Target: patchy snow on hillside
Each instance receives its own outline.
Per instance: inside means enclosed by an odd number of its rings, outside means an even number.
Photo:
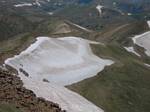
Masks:
[[[150,21],[147,21],[147,23],[150,29]]]
[[[40,8],[41,5],[39,0],[34,0],[36,1],[32,4],[39,6]]]
[[[87,78],[95,76],[96,74],[104,69],[104,67],[113,64],[113,61],[109,60],[102,59],[93,54],[89,44],[93,42],[81,38],[73,37],[56,38],[42,37],[38,37],[36,42],[34,43],[24,51],[12,58],[6,59],[5,64],[10,66],[14,68],[18,71],[19,75],[21,78],[26,88],[34,91],[37,96],[42,97],[48,100],[58,103],[61,107],[69,112],[103,112],[102,110],[79,95],[65,88],[64,86],[67,85],[78,82]]]
[[[96,8],[101,16],[102,13],[102,8],[105,6],[97,5]]]
[[[150,67],[150,64],[148,64],[144,63],[145,66]]]
[[[52,16],[54,13],[52,12],[48,12],[48,14]]]
[[[79,25],[75,24],[70,22],[70,24],[74,25],[74,26],[78,27],[78,28],[88,32],[90,32],[92,31],[88,29]]]
[[[30,3],[23,3],[21,4],[17,4],[13,6],[16,7],[21,7],[28,6],[32,6],[32,4]]]
[[[122,10],[118,9],[117,11],[122,15],[126,15],[125,14]]]
[[[133,47],[124,47],[127,51],[133,53],[138,56],[141,57],[141,55],[135,51]]]
[[[133,42],[141,47],[145,48],[146,51],[145,52],[149,57],[150,55],[150,31],[146,32],[142,34],[138,35],[133,38],[132,37]]]
[[[131,16],[133,14],[131,13],[127,13],[128,16]]]

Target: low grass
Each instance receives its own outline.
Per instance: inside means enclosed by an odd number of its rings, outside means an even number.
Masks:
[[[1,47],[0,48],[0,64],[3,64],[4,60],[8,58],[18,54],[25,49],[32,43],[36,40],[34,38],[31,34],[27,33],[25,33],[23,34],[17,35],[17,36],[11,39],[5,40],[0,42]]]
[[[116,63],[114,65],[107,67],[95,77],[87,79],[83,81],[73,85],[69,86],[70,89],[77,92],[95,104],[100,107],[106,112],[150,112],[150,68],[144,66],[143,62],[139,60],[139,57],[124,50],[119,44],[111,43],[107,46],[103,46],[97,45],[91,46],[93,47],[93,51],[99,56],[105,58],[109,58],[115,60]]]
[[[22,111],[18,109],[14,106],[9,104],[0,104],[0,112],[22,112]]]

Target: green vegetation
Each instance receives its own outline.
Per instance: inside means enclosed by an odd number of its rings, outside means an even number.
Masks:
[[[110,27],[108,26],[116,24],[120,24],[129,23],[127,22],[134,20],[128,16],[124,16],[124,18],[118,11],[111,9],[108,8],[104,9],[103,17],[100,16],[99,13],[96,8],[96,5],[91,5],[91,4],[89,5],[69,5],[65,7],[61,10],[57,11],[56,15],[60,17],[71,21],[82,26],[96,31],[100,31],[107,27]]]
[[[9,104],[0,104],[0,112],[22,112],[22,111],[18,109],[14,106]]]
[[[143,63],[136,55],[129,53],[125,50],[119,45],[110,43],[108,46],[93,45],[93,51],[99,56],[105,58],[109,58],[114,59],[116,63],[114,65],[107,67],[95,77],[85,80],[79,83],[73,85],[69,87],[71,89],[77,92],[91,101],[98,106],[100,106],[106,112],[150,112],[150,69],[143,64]]]

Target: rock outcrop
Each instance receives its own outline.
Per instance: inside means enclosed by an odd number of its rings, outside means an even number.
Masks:
[[[0,67],[0,103],[6,103],[15,105],[18,108],[26,112],[64,112],[66,111],[62,111],[58,104],[53,103],[49,101],[44,100],[46,99],[36,97],[36,96],[32,91],[28,90],[27,89],[23,87],[23,84],[19,77],[18,77],[15,75],[14,75],[8,71],[2,70]]]

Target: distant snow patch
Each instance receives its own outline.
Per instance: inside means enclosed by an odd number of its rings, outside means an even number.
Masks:
[[[66,87],[63,86],[72,84],[94,76],[99,72],[103,70],[105,66],[108,66],[114,63],[114,62],[110,60],[102,59],[93,54],[92,50],[91,50],[90,46],[91,42],[92,44],[96,43],[94,42],[77,37],[52,38],[46,37],[38,37],[36,42],[29,47],[24,51],[12,58],[6,59],[5,64],[10,66],[14,68],[18,71],[19,75],[21,78],[26,88],[31,90],[34,91],[37,96],[42,97],[48,100],[58,103],[62,108],[68,112],[104,112],[100,108],[91,103],[81,96],[65,88]],[[19,71],[20,68],[27,72],[29,75],[29,77],[26,77],[23,73]],[[44,82],[43,80],[44,79],[48,82]]]
[[[145,48],[146,51],[145,52],[149,57],[150,55],[150,31],[146,32],[142,34],[138,35],[133,38],[132,37],[133,42],[141,47]]]
[[[70,24],[71,24],[85,31],[90,32],[92,31],[88,29],[79,25],[75,24],[70,22]]]
[[[113,4],[115,7],[117,3],[115,2],[113,2]]]
[[[39,1],[40,0],[35,0],[34,6],[35,5],[36,5],[40,7],[41,5]]]
[[[148,64],[144,63],[145,66],[150,67],[150,64]]]
[[[125,14],[122,10],[118,9],[118,11],[121,15],[125,15]]]
[[[52,16],[54,13],[52,12],[48,12],[48,14]]]
[[[96,8],[101,16],[102,13],[102,8],[105,6],[97,5]]]
[[[124,47],[127,51],[133,53],[138,56],[141,57],[141,55],[136,52],[133,47]]]
[[[150,29],[150,21],[147,21],[147,23]]]
[[[17,4],[13,6],[16,7],[21,7],[28,6],[32,6],[32,4],[30,3],[23,3],[21,4]]]
[[[128,16],[131,16],[133,14],[131,13],[127,13]]]

